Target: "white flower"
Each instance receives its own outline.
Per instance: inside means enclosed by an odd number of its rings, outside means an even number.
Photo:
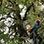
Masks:
[[[24,7],[20,14],[23,20],[23,18],[27,8],[26,7],[25,5]]]
[[[1,43],[4,43],[4,41],[5,40],[1,39]]]
[[[6,29],[4,33],[5,34],[7,34],[9,30],[9,28],[7,27],[4,28]]]
[[[30,27],[30,25],[26,25],[26,28],[29,29]]]
[[[44,8],[44,5],[43,5],[41,6],[40,7],[41,12]]]
[[[23,8],[23,5],[21,4],[20,3],[19,8]]]
[[[14,36],[10,36],[11,39],[15,37]]]

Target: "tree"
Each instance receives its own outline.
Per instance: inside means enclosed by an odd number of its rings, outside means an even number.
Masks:
[[[40,28],[40,33],[39,34],[42,35],[42,38],[44,39],[43,33],[44,33],[44,30],[43,29],[44,29],[44,15],[43,14],[44,14],[44,12],[43,12],[44,10],[43,9],[41,9],[42,8],[41,6],[43,5],[44,6],[43,4],[43,1],[40,0],[32,0],[30,1],[30,0],[21,0],[21,1],[20,0],[17,0],[15,1],[15,0],[0,0],[0,7],[1,9],[0,9],[0,41],[2,40],[4,40],[4,43],[3,44],[9,43],[8,44],[12,44],[13,43],[14,44],[14,40],[16,42],[16,44],[18,44],[21,43],[21,41],[23,42],[23,41],[25,41],[30,38],[28,37],[29,35],[28,36],[27,29],[26,29],[26,26],[25,26],[26,24],[25,24],[27,22],[27,24],[29,24],[29,25],[33,25],[36,19],[40,19],[41,20],[41,28]],[[24,11],[24,14],[22,14],[22,11]],[[26,39],[22,38],[22,37],[25,37]],[[20,8],[20,4],[22,7]],[[25,15],[23,16],[23,15]],[[41,7],[41,8],[40,7]],[[7,29],[8,29],[8,30]],[[42,29],[42,30],[41,29]],[[7,31],[6,30],[7,30]],[[12,42],[11,42],[12,41]],[[1,42],[0,42],[1,43]]]

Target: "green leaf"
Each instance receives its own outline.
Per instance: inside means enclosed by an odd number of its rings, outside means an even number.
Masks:
[[[14,41],[12,41],[7,44],[15,44]]]

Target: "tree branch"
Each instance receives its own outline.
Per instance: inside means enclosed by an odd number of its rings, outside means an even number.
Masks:
[[[19,20],[21,20],[20,10],[18,4],[16,4],[16,14]]]
[[[10,10],[15,12],[16,10],[13,9],[8,7],[4,7],[7,9],[11,9]]]
[[[0,7],[2,5],[2,1],[4,0],[0,0]]]
[[[9,17],[15,20],[17,20],[17,18],[14,18],[10,16]],[[7,19],[5,18],[1,18],[0,21],[4,19]],[[7,16],[7,18],[8,18],[8,17]]]
[[[23,19],[24,22],[26,20],[27,12],[29,12],[29,11],[34,4],[32,2],[31,6],[30,4],[28,8],[27,6],[27,9],[25,13],[25,15]]]
[[[19,20],[21,20],[21,17],[19,8],[18,3],[17,5],[15,0],[13,3],[9,0],[7,1],[13,4],[11,5],[14,5],[15,3],[16,8],[17,9],[12,11],[16,12],[16,14]]]
[[[6,18],[1,18],[0,21],[4,19]]]

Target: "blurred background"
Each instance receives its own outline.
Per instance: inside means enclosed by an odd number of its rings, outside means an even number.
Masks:
[[[0,0],[0,44],[32,44],[30,42],[30,38],[27,36],[26,31],[30,26],[34,24],[36,19],[39,19],[40,20],[40,24],[41,26],[38,33],[42,38],[43,40],[41,44],[44,44],[44,0]],[[29,32],[28,35],[30,34]],[[28,26],[27,27],[27,25],[28,25]],[[26,37],[23,37],[24,36]],[[32,40],[32,42],[33,42],[33,41]]]

